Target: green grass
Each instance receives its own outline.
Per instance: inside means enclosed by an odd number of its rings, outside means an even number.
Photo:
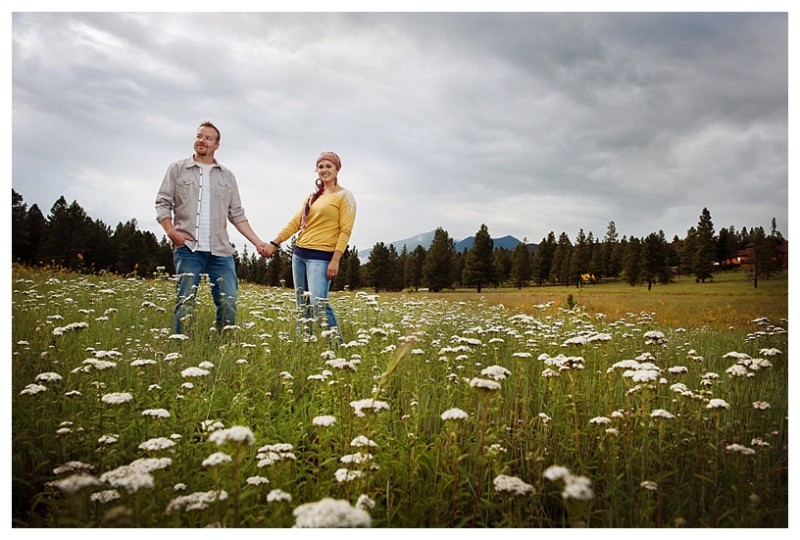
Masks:
[[[427,297],[455,300],[467,300],[480,296],[494,304],[500,303],[511,309],[534,313],[537,305],[552,302],[561,307],[567,307],[570,295],[574,303],[593,316],[599,313],[618,320],[630,313],[654,312],[660,324],[671,326],[709,326],[722,330],[734,327],[746,328],[754,317],[766,317],[777,322],[788,317],[788,274],[784,272],[766,280],[761,278],[758,288],[753,287],[752,275],[744,271],[719,272],[710,282],[698,283],[690,276],[679,277],[668,285],[656,284],[648,291],[646,286],[630,286],[621,281],[609,281],[594,285],[576,286],[555,286],[515,288],[484,288],[478,296],[475,290],[462,289],[437,293],[416,293]]]
[[[174,340],[170,330],[174,290],[172,281],[54,274],[15,267],[12,276],[12,515],[14,527],[207,527],[291,527],[299,506],[332,497],[356,505],[362,494],[375,503],[368,511],[372,527],[786,527],[788,523],[788,342],[784,277],[752,294],[743,279],[717,277],[713,284],[678,283],[649,291],[611,284],[575,290],[563,288],[379,295],[357,293],[332,295],[347,345],[332,351],[326,338],[305,341],[295,336],[293,292],[242,285],[237,328],[213,333],[213,308],[208,290],[202,289],[191,340]],[[78,461],[89,469],[76,479],[93,484],[69,493],[56,468]],[[591,484],[583,497],[571,496],[564,481],[543,477],[551,466],[567,467],[572,488],[584,478]],[[510,373],[494,391],[470,387],[472,379],[492,380],[480,371],[498,365]],[[238,425],[253,434],[253,442],[215,444],[213,434]],[[536,492],[516,496],[495,488],[498,475],[513,476]],[[351,402],[375,397],[389,408],[359,416]],[[204,508],[189,509],[181,503],[206,492],[212,495]],[[711,320],[707,306],[728,306],[736,314]],[[273,456],[263,447],[280,443],[292,445],[288,455]],[[102,399],[112,393],[129,393],[132,400],[113,406]],[[442,420],[442,413],[456,407],[469,416],[464,420]],[[639,381],[616,364],[637,359]],[[151,439],[173,441],[171,448],[148,449]],[[231,460],[213,466],[206,460],[223,451]],[[376,443],[370,448],[350,446],[360,435]],[[315,416],[335,416],[332,426],[314,425]],[[187,368],[204,367],[208,375],[187,378]],[[131,467],[155,463],[162,467],[146,474]],[[113,362],[116,366],[98,370],[85,360]],[[711,399],[723,399],[729,408],[710,409]],[[30,395],[25,386],[36,383],[47,389]],[[576,309],[565,309],[568,292],[577,300]],[[291,501],[276,501],[275,489],[291,495]],[[53,333],[73,323],[85,323],[85,327]],[[141,413],[164,409],[166,419]],[[337,359],[348,361],[350,368],[326,364]],[[247,483],[252,476],[267,479],[269,484]],[[738,362],[745,376],[730,376]],[[651,415],[662,408],[674,418]],[[53,371],[61,380],[40,380]]]

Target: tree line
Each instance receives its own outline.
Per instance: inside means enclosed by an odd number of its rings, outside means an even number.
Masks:
[[[699,283],[712,279],[715,271],[743,264],[752,272],[754,285],[782,270],[787,264],[787,242],[779,231],[774,218],[769,232],[760,227],[736,229],[732,226],[715,231],[709,210],[703,207],[696,226],[690,227],[684,237],[667,240],[662,230],[641,238],[624,236],[620,239],[614,221],[610,221],[602,240],[581,229],[573,240],[563,231],[557,238],[552,231],[537,244],[529,244],[525,238],[515,249],[495,248],[487,226],[481,225],[470,248],[457,253],[454,241],[443,227],[437,228],[430,247],[417,246],[410,252],[404,244],[399,254],[394,245],[379,242],[374,245],[366,263],[362,264],[355,246],[348,248],[340,262],[341,271],[332,282],[332,290],[370,288],[377,292],[427,289],[434,292],[461,287],[474,288],[479,292],[485,287],[511,286],[516,287],[557,285],[578,287],[610,280],[622,280],[632,286],[646,284],[649,290],[656,283],[666,284],[679,275],[693,275]],[[139,230],[135,218],[117,225],[113,230],[101,221],[90,217],[75,200],[69,205],[62,195],[45,217],[36,204],[28,208],[21,195],[12,189],[12,260],[18,264],[63,268],[71,271],[152,277],[174,273],[172,248],[166,235],[159,239],[151,232]],[[257,284],[293,288],[290,244],[269,261],[246,248],[235,254],[239,279]]]

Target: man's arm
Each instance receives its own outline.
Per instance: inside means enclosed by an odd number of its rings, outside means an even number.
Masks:
[[[260,254],[264,251],[269,244],[260,239],[260,238],[251,227],[248,220],[244,220],[234,224],[238,231],[254,245]]]

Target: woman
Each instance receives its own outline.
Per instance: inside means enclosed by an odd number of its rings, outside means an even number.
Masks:
[[[338,183],[338,174],[341,168],[341,159],[333,152],[324,152],[316,159],[316,188],[305,200],[299,210],[262,252],[265,257],[272,257],[284,242],[297,233],[297,237],[292,259],[292,270],[297,300],[298,312],[307,319],[316,318],[322,326],[338,330],[338,326],[333,309],[327,301],[331,280],[339,273],[339,262],[347,247],[356,216],[356,202],[353,194]],[[324,320],[321,312],[324,308]]]

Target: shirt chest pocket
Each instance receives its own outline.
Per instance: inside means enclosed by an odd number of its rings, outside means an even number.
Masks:
[[[184,175],[176,180],[176,198],[178,203],[187,203],[196,197],[195,192],[196,189],[194,179],[188,175]]]
[[[232,181],[225,176],[221,176],[218,180],[216,177],[213,186],[215,192],[214,199],[226,208],[230,202],[232,193],[233,185]]]

